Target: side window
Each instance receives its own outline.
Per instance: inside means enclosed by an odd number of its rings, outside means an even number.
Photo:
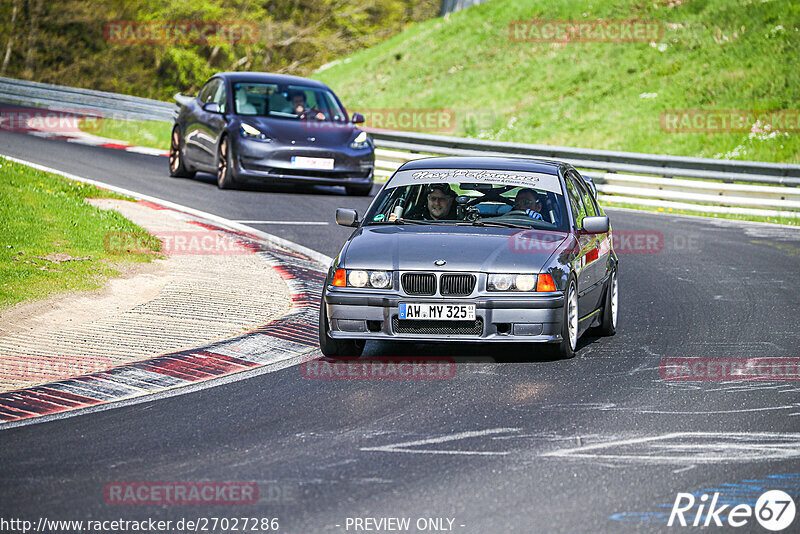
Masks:
[[[216,91],[219,81],[218,79],[213,79],[208,82],[205,85],[201,90],[198,95],[198,99],[202,105],[212,101],[212,99]]]
[[[565,182],[567,189],[569,202],[577,228],[581,228],[583,219],[586,215],[586,210],[581,199],[581,195],[575,184],[571,172],[565,175]]]
[[[575,184],[579,190],[585,206],[586,210],[586,216],[596,216],[597,213],[592,196],[583,180],[573,174]]]
[[[220,80],[219,84],[214,97],[212,101],[216,103],[219,107],[220,112],[225,113],[227,106],[227,99],[225,83]]]

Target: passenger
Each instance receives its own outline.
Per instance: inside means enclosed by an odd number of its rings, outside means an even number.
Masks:
[[[446,182],[440,184],[432,184],[427,187],[427,199],[425,209],[423,215],[423,219],[428,220],[456,220],[456,206],[455,199],[457,195]]]
[[[518,191],[512,211],[524,211],[528,216],[537,220],[544,220],[541,214],[542,204],[537,193],[533,189],[525,188]]]

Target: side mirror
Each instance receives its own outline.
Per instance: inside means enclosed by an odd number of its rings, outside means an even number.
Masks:
[[[208,102],[202,106],[203,110],[204,110],[211,113],[221,113],[220,109],[218,104],[213,102]]]
[[[585,217],[583,220],[583,226],[582,230],[587,233],[591,234],[608,233],[610,226],[609,218],[606,216],[595,216],[593,217]]]
[[[354,124],[360,124],[365,122],[365,119],[363,115],[359,113],[356,112],[352,114],[351,121]]]
[[[358,215],[357,211],[353,209],[341,208],[337,208],[335,218],[337,224],[342,226],[351,227],[357,227],[359,223],[358,220]]]

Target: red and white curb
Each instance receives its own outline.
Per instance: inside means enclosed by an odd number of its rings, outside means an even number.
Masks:
[[[17,105],[0,102],[0,131],[4,130],[25,133],[31,135],[85,145],[122,150],[135,153],[158,156],[168,156],[170,152],[159,149],[132,145],[123,141],[97,136],[80,129],[81,122],[86,119],[102,119],[90,110],[68,109],[51,109]]]
[[[179,217],[224,234],[251,250],[278,272],[291,289],[292,306],[286,314],[246,334],[196,349],[166,354],[146,360],[134,362],[103,371],[0,394],[0,429],[79,410],[136,400],[142,401],[157,397],[162,393],[191,391],[190,386],[214,380],[214,385],[230,375],[241,374],[241,378],[248,378],[255,371],[269,372],[268,368],[282,368],[309,357],[318,347],[317,335],[318,307],[330,258],[295,244],[215,216],[50,169],[31,164],[37,168],[134,196],[153,208],[174,210]],[[31,163],[9,158],[5,158],[27,164]]]

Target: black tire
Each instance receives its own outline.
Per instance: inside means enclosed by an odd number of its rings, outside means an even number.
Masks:
[[[230,147],[228,137],[224,136],[220,141],[218,149],[217,160],[217,184],[220,189],[233,189],[237,187],[237,184],[233,172],[231,162]]]
[[[364,185],[345,186],[346,194],[352,196],[365,196],[369,195],[372,189],[372,183]]]
[[[570,278],[564,293],[564,314],[561,333],[562,337],[562,341],[557,347],[557,355],[562,359],[569,359],[574,357],[577,343],[578,316],[577,297],[577,287],[574,278]]]
[[[179,128],[176,124],[172,131],[171,138],[171,143],[169,155],[169,164],[170,176],[175,177],[193,178],[196,172],[187,170],[184,159],[181,145],[183,145]]]
[[[320,304],[319,319],[319,338],[320,350],[326,357],[335,358],[358,357],[362,354],[365,344],[365,340],[339,340],[331,338],[329,334],[327,315],[323,296],[323,299]]]
[[[611,275],[605,297],[601,324],[598,330],[599,334],[605,336],[611,336],[615,335],[616,331],[618,311],[618,288],[617,271],[613,270]]]

